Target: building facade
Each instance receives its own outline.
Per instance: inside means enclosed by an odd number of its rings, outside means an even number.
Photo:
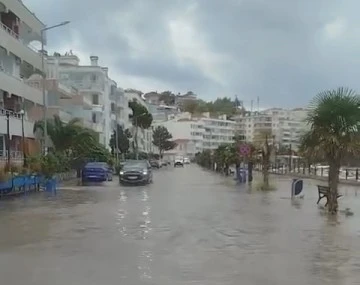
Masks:
[[[239,135],[244,136],[245,140],[251,142],[255,140],[258,135],[266,133],[275,138],[275,142],[280,145],[289,147],[291,145],[293,149],[298,149],[300,138],[306,131],[308,127],[305,121],[307,114],[307,110],[302,108],[290,109],[273,108],[258,112],[245,112],[244,114],[238,115],[234,118],[236,122],[236,134]]]
[[[209,113],[205,113],[201,116],[193,116],[189,113],[181,113],[174,118],[162,122],[158,122],[153,126],[155,127],[159,125],[166,127],[172,135],[175,142],[179,142],[177,148],[166,153],[169,155],[182,155],[190,157],[194,157],[196,153],[200,152],[207,149],[212,150],[223,144],[229,144],[234,142],[235,130],[236,122],[227,119],[226,116],[220,116],[216,118],[210,117]]]
[[[47,73],[49,78],[53,78],[59,81],[63,85],[77,90],[77,97],[80,103],[77,105],[72,105],[65,108],[71,112],[73,117],[77,117],[83,120],[84,125],[91,127],[99,136],[99,142],[108,148],[112,132],[115,128],[117,123],[124,126],[128,121],[124,117],[126,113],[127,103],[122,89],[117,87],[117,83],[110,78],[108,74],[108,68],[100,66],[98,62],[99,58],[96,56],[91,56],[90,59],[91,64],[87,66],[80,65],[79,58],[75,55],[68,53],[64,55],[56,54],[57,55],[47,57],[48,67]]]
[[[39,152],[39,146],[34,137],[33,131],[34,121],[30,114],[34,108],[42,109],[43,105],[43,98],[41,90],[36,86],[29,84],[28,79],[34,74],[42,74],[42,66],[41,55],[37,50],[32,48],[30,44],[35,41],[41,41],[41,31],[45,26],[20,0],[0,0],[0,158],[4,158],[8,154],[6,150],[7,124],[9,121],[10,149],[10,155],[14,158],[23,158],[23,150],[28,153]],[[25,145],[22,144],[22,125],[24,127]],[[43,41],[47,42],[45,36]]]

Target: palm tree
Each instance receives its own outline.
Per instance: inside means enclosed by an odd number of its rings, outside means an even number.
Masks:
[[[357,155],[360,151],[360,134],[359,130],[360,116],[360,96],[350,89],[340,87],[334,90],[328,90],[320,93],[311,101],[310,110],[307,119],[310,129],[302,138],[300,149],[309,156],[318,159],[322,159],[328,163],[329,167],[328,184],[330,189],[329,198],[328,209],[330,213],[336,213],[338,208],[337,198],[338,194],[339,173],[342,161],[344,157],[350,154]]]
[[[54,115],[53,119],[48,119],[47,124],[47,128],[48,134],[56,151],[63,152],[69,150],[75,144],[87,142],[94,139],[94,134],[92,130],[83,127],[79,124],[80,120],[77,118],[73,119],[67,123],[62,122],[58,115]],[[33,132],[35,133],[39,132],[44,133],[44,121],[37,121],[34,125]]]
[[[254,147],[258,152],[261,156],[262,171],[263,179],[262,190],[269,190],[270,188],[269,177],[270,159],[275,150],[275,139],[272,135],[270,130],[263,130],[261,131],[255,135],[254,140],[253,138]]]

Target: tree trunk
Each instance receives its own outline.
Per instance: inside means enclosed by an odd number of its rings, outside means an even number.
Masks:
[[[138,128],[139,127],[135,126],[134,139],[134,148],[135,148],[134,150],[136,155],[136,159],[138,159],[137,155],[138,157]]]
[[[263,187],[266,189],[270,188],[269,187],[269,165],[267,161],[265,159],[263,162],[263,171],[262,169],[263,175]]]
[[[329,182],[328,187],[329,185],[330,190],[328,198],[328,209],[329,213],[334,214],[336,214],[338,209],[338,200],[337,202],[339,177],[340,164],[336,162],[331,162],[329,166]]]

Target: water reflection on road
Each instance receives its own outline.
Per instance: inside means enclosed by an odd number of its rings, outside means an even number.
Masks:
[[[155,284],[159,285],[178,284],[274,284],[279,285],[313,284],[356,284],[360,278],[360,235],[358,212],[360,201],[351,187],[343,190],[345,196],[341,202],[342,208],[351,207],[356,215],[348,218],[341,214],[338,219],[329,219],[316,206],[316,192],[314,182],[305,182],[305,200],[290,201],[289,180],[278,180],[279,190],[268,193],[261,193],[245,186],[238,186],[230,179],[208,173],[194,166],[188,166],[183,169],[170,167],[155,172],[154,183],[145,187],[119,187],[115,181],[103,187],[77,187],[59,192],[58,196],[50,197],[42,193],[9,201],[0,201],[0,273],[3,284],[53,285],[74,284],[80,285],[117,284]]]

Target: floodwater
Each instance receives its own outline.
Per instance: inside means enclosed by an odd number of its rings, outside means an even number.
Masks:
[[[201,170],[198,166],[190,165],[183,168],[169,168],[154,171],[154,184],[143,187],[120,187],[115,181],[104,186],[80,187],[60,191],[56,197],[41,193],[0,202],[0,267],[1,285],[62,285],[66,284],[87,285],[131,285],[150,284],[163,285],[192,284],[211,285],[244,284],[248,285],[347,284],[359,284],[360,275],[360,198],[352,187],[341,189],[345,195],[340,201],[341,208],[351,208],[355,216],[340,215],[337,219],[330,218],[316,206],[317,194],[314,182],[305,181],[305,199],[290,201],[290,180],[277,177],[278,191],[263,193],[243,185],[235,185],[234,180]]]

